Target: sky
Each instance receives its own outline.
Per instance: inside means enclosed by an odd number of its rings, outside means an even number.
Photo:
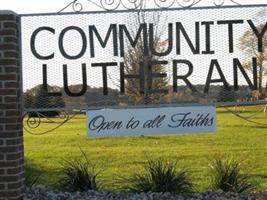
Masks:
[[[11,10],[19,14],[34,13],[54,13],[59,11],[73,1],[71,0],[42,0],[44,1],[36,0],[0,0],[0,10]],[[87,11],[99,9],[96,6],[88,0],[78,0],[79,3],[83,4],[84,9],[82,10]],[[266,0],[235,0],[237,3],[242,4],[267,4]],[[202,0],[198,5],[200,6],[213,5],[213,1],[222,2],[223,0]],[[233,5],[230,0],[224,0],[226,4],[231,4]],[[97,3],[100,1],[98,0],[90,0]],[[65,11],[72,11],[71,7]],[[187,0],[176,0],[181,2],[184,1],[189,1]],[[122,0],[120,1],[127,2],[127,0],[126,0]],[[155,0],[153,0],[148,0],[148,2],[150,1],[151,2]],[[157,1],[159,2],[164,0],[156,0]],[[169,0],[167,2],[171,1],[173,0]],[[110,0],[106,0],[107,2]]]

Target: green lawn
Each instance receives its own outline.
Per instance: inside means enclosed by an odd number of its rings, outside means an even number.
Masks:
[[[208,169],[209,163],[213,156],[217,154],[224,154],[231,155],[238,159],[243,161],[245,173],[252,174],[259,183],[258,190],[262,190],[267,188],[267,128],[260,127],[255,124],[247,122],[231,114],[221,109],[217,111],[217,133],[211,134],[169,135],[135,136],[127,137],[91,138],[86,136],[85,117],[81,115],[73,119],[58,129],[48,134],[37,136],[24,132],[26,165],[27,172],[40,173],[41,175],[40,184],[49,185],[56,183],[61,175],[60,165],[63,159],[67,159],[73,157],[81,156],[79,147],[83,149],[91,160],[100,168],[104,170],[103,175],[107,189],[118,189],[114,180],[119,176],[126,176],[141,169],[140,164],[144,162],[147,157],[151,158],[154,157],[165,156],[178,160],[178,166],[185,166],[192,171],[192,176],[200,191],[207,189],[209,181],[208,177],[209,173]],[[267,118],[263,118],[263,113],[259,113],[255,117],[259,121],[267,123]],[[53,124],[45,123],[38,131],[53,127]]]

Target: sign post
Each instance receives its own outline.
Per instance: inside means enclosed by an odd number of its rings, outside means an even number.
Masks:
[[[24,194],[25,188],[24,163],[23,135],[22,128],[22,84],[21,80],[22,76],[21,71],[21,65],[20,52],[21,50],[19,34],[20,36],[20,17],[15,13],[11,11],[0,11],[0,199],[8,200],[9,199],[22,199]]]

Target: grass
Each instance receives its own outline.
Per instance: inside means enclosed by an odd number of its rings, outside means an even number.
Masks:
[[[54,185],[62,176],[61,167],[60,162],[65,159],[81,156],[80,151],[80,147],[85,152],[90,160],[102,169],[106,188],[115,190],[120,189],[118,185],[114,184],[114,180],[119,176],[126,176],[133,173],[138,170],[142,170],[142,166],[148,157],[153,158],[158,158],[164,156],[177,160],[192,172],[193,181],[197,184],[199,192],[209,188],[209,163],[216,154],[228,154],[240,160],[244,160],[243,168],[245,173],[252,175],[253,179],[259,183],[257,190],[263,190],[267,188],[267,129],[245,121],[235,116],[218,108],[217,123],[217,132],[214,134],[162,135],[119,137],[91,138],[86,136],[86,132],[85,117],[81,115],[73,119],[58,129],[48,134],[37,136],[25,132],[24,136],[25,146],[25,156],[28,164],[26,168],[30,173],[42,174],[39,183],[46,185]],[[47,130],[55,124],[48,123],[44,123],[37,131]],[[267,122],[267,118],[263,118],[263,112],[255,117],[262,118],[258,120]]]

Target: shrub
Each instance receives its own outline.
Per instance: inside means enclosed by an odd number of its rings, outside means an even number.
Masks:
[[[251,183],[250,179],[252,177],[246,174],[241,174],[241,162],[239,162],[229,157],[216,157],[210,167],[211,171],[211,176],[212,180],[211,187],[214,190],[222,190],[225,192],[234,192],[238,193],[247,192],[255,188],[255,184]]]
[[[97,178],[99,175],[99,173],[95,171],[95,167],[89,161],[87,157],[83,151],[82,150],[83,158],[84,159],[78,158],[80,159],[74,159],[64,160],[62,165],[63,167],[62,171],[63,173],[63,177],[59,182],[60,187],[69,191],[73,192],[77,191],[98,190],[101,185],[98,181],[97,183]]]
[[[37,185],[41,175],[40,174],[38,175],[31,173],[27,173],[25,177],[25,183],[28,188],[31,188]]]
[[[35,186],[39,183],[41,175],[42,175],[41,171],[37,168],[37,166],[27,158],[25,156],[25,183],[28,188],[31,188]]]
[[[163,158],[161,158],[154,160],[148,160],[146,164],[143,166],[145,171],[144,173],[137,173],[128,178],[124,178],[127,182],[127,189],[133,192],[169,192],[173,193],[178,192],[182,193],[187,192],[191,192],[193,189],[193,185],[189,177],[189,173],[187,169],[177,170],[176,167],[176,162],[171,162]]]

